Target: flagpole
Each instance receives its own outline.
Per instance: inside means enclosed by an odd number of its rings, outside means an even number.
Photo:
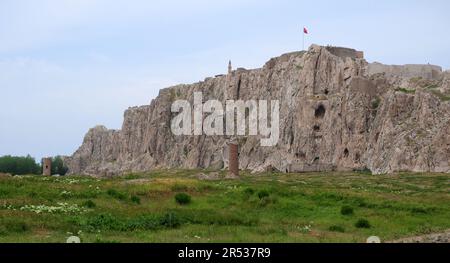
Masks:
[[[302,47],[302,51],[306,50],[304,48],[304,43],[305,35],[304,28],[306,27],[303,27],[302,30],[303,35],[301,36],[303,36]]]

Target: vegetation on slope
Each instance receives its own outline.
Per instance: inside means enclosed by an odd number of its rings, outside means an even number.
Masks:
[[[244,173],[239,180],[202,181],[195,179],[195,174],[209,172],[194,170],[171,170],[140,174],[136,174],[110,179],[98,179],[87,177],[55,177],[29,176],[0,178],[0,242],[64,242],[69,235],[79,235],[83,242],[364,242],[368,236],[377,235],[383,240],[388,240],[440,231],[450,228],[450,215],[449,174],[420,174],[406,173],[376,176],[362,173],[325,173],[283,174],[269,173],[254,175]]]

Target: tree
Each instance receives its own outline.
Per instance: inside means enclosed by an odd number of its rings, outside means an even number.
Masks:
[[[41,170],[40,165],[36,163],[35,159],[29,155],[25,157],[12,156],[8,155],[6,156],[0,157],[0,172],[20,175],[31,174],[40,174]]]
[[[53,174],[65,175],[67,173],[68,169],[68,167],[64,165],[63,159],[59,156],[57,156],[52,159],[51,172]]]

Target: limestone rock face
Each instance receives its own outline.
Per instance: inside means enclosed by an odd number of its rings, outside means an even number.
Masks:
[[[193,92],[203,92],[203,100],[216,99],[224,103],[226,99],[255,100],[280,100],[280,139],[275,147],[261,147],[259,136],[238,136],[240,168],[255,171],[263,171],[269,168],[285,172],[369,169],[376,174],[400,171],[435,172],[450,172],[450,97],[449,92],[450,76],[439,67],[428,65],[387,66],[377,63],[369,64],[362,57],[362,53],[346,49],[324,47],[312,45],[307,52],[298,52],[286,54],[268,61],[263,68],[251,70],[239,69],[228,75],[220,75],[192,85],[180,85],[161,90],[158,97],[153,100],[150,105],[130,108],[125,112],[122,130],[108,130],[102,126],[95,127],[88,132],[81,147],[70,157],[65,158],[70,173],[107,176],[129,172],[146,171],[159,168],[205,168],[222,169],[228,166],[227,136],[174,136],[170,129],[171,119],[175,114],[171,112],[172,101],[184,99],[193,103]]]

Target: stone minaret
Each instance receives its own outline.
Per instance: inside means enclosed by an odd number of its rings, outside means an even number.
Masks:
[[[232,86],[232,66],[231,61],[230,59],[228,66],[227,82],[227,89]]]
[[[228,172],[225,178],[237,178],[239,175],[239,150],[237,138],[234,136],[226,136],[227,140],[227,147],[224,148],[228,150]],[[232,83],[232,64],[230,59],[228,66],[228,73],[226,79],[226,84],[224,92],[225,101],[226,100],[235,98],[228,96],[228,91],[232,89],[233,84]]]
[[[230,98],[228,96],[228,91],[231,86],[232,86],[231,82],[232,68],[231,59],[228,64],[228,72],[226,78],[226,83],[224,91],[224,101],[225,101],[232,98]]]

